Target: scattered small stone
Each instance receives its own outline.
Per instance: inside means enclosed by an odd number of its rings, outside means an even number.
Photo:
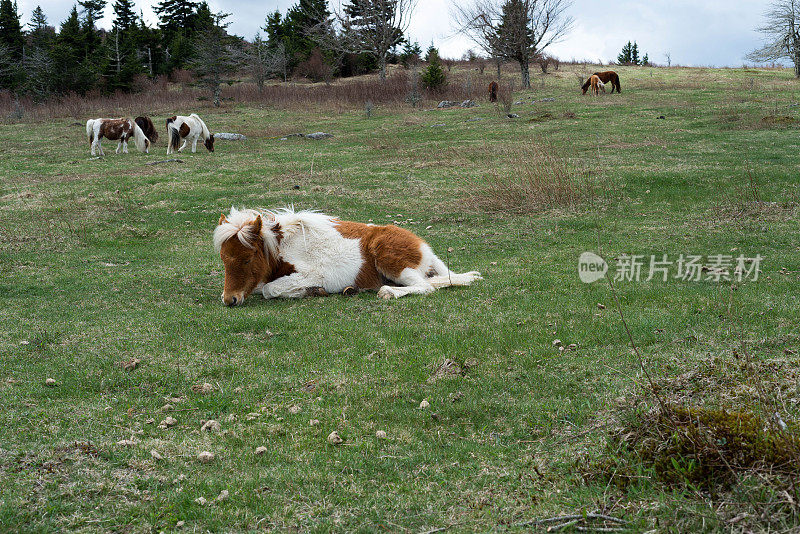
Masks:
[[[476,118],[471,118],[466,121],[467,122],[475,122],[484,120],[484,118],[480,117],[474,117]]]
[[[463,108],[470,108],[475,107],[478,105],[472,100],[468,100],[463,101],[460,106]]]
[[[554,339],[552,343],[553,346],[558,347],[562,345],[562,341],[559,339]]]
[[[439,421],[440,419],[438,413],[431,413],[431,418],[435,421]]]
[[[145,424],[149,424],[147,425],[153,424],[155,423],[155,419],[151,418],[150,418],[145,421]]]
[[[521,105],[525,103],[521,101],[520,101],[518,101],[513,104],[517,105]]]
[[[661,116],[657,117],[657,119],[661,119],[661,120],[665,119],[665,116],[663,115],[659,115]]]
[[[490,262],[490,265],[496,266],[498,263],[497,261],[494,261]]]
[[[125,371],[130,371],[134,370],[138,367],[141,362],[141,360],[137,358],[133,358],[131,359],[120,363]]]
[[[207,504],[207,500],[203,497],[198,497],[200,498],[195,499],[195,501],[198,505],[203,506],[204,506]]]
[[[321,422],[317,419],[312,419],[309,421],[309,425],[312,426],[318,426],[320,423]]]
[[[198,454],[197,459],[202,463],[207,464],[213,461],[215,457],[214,453],[207,451],[203,451]]]
[[[52,378],[47,378],[45,381],[45,386],[50,387],[55,387],[57,384],[56,380]]]
[[[314,140],[319,140],[327,138],[333,137],[333,135],[328,133],[320,132],[316,132],[314,133],[308,134],[304,137]]]
[[[298,405],[294,405],[288,408],[289,413],[294,415],[299,414],[302,410],[300,406]]]
[[[438,104],[437,108],[449,108],[458,105],[458,103],[456,102],[444,100]]]
[[[548,98],[544,98],[539,100],[539,102],[554,102],[556,99],[552,97]]]
[[[237,419],[237,417],[234,413],[230,414],[226,417],[226,422],[227,422],[231,423],[236,421]]]
[[[221,432],[221,425],[218,421],[214,420],[207,420],[201,427],[202,431],[210,432],[214,432],[218,433]]]
[[[136,441],[129,439],[124,439],[116,442],[117,445],[127,447],[136,445]]]
[[[335,445],[341,444],[344,441],[340,436],[337,431],[332,431],[327,438],[327,440],[330,444]]]
[[[173,409],[173,405],[169,404],[166,404],[162,406],[161,410],[162,412],[166,412],[171,410]]]
[[[570,344],[567,347],[568,350],[573,350],[577,349],[578,345],[574,343]]]
[[[237,386],[233,391],[235,393],[241,393],[243,392],[243,388],[241,386]]]
[[[441,127],[443,127],[447,125],[443,123],[438,123],[440,124],[436,124],[430,125],[430,128]]]
[[[462,391],[458,391],[454,394],[450,394],[451,402],[455,403],[459,401],[464,397],[464,393]]]
[[[268,450],[267,447],[263,446],[260,446],[255,449],[255,455],[260,456],[264,455]]]
[[[519,118],[519,115],[515,113],[509,113],[507,116],[507,117],[512,119],[517,118]]]
[[[427,227],[426,225],[426,230],[429,230],[433,228],[433,226],[432,225],[428,225]]]
[[[201,384],[196,384],[191,387],[192,391],[197,393],[206,394],[212,392],[214,389],[213,385],[209,383],[205,383]]]
[[[466,370],[477,367],[478,365],[478,360],[475,358],[469,358],[464,361],[463,368]]]
[[[169,416],[159,423],[158,428],[163,429],[169,428],[177,424],[177,420],[174,418],[170,416]]]
[[[218,502],[222,502],[228,499],[229,495],[229,491],[227,490],[222,490],[218,496],[216,497],[216,501]]]
[[[426,400],[422,400],[419,406],[419,409],[424,410],[429,408],[430,407],[430,403]]]
[[[151,449],[150,452],[151,456],[154,460],[159,461],[163,460],[164,458],[159,452],[154,449]]]
[[[176,523],[176,527],[179,528],[183,527],[185,525],[185,521],[181,520]]]
[[[386,432],[382,430],[378,430],[375,435],[377,439],[387,439],[387,434]]]
[[[606,309],[606,306],[604,304],[600,303],[598,303],[597,306],[597,308],[601,310]]]
[[[251,421],[260,417],[261,417],[261,414],[257,412],[251,412],[246,415],[246,419],[249,421]]]

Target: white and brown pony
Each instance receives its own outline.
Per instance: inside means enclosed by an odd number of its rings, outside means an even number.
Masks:
[[[128,153],[127,143],[132,137],[138,150],[145,153],[149,152],[150,141],[135,121],[128,118],[109,119],[101,118],[88,120],[86,124],[86,132],[91,150],[91,155],[95,156],[98,148],[101,156],[105,156],[100,141],[104,137],[110,140],[118,140],[117,153],[122,149],[123,153]]]
[[[411,294],[427,294],[439,288],[451,286],[466,286],[482,278],[479,272],[454,273],[436,256],[429,245],[410,231],[393,225],[381,226],[345,221],[316,212],[287,209],[273,211],[239,210],[232,208],[228,215],[223,214],[214,232],[214,244],[224,264],[225,276],[222,300],[227,306],[242,305],[246,297],[256,289],[266,298],[298,298],[310,295],[344,293],[354,290],[377,290],[379,298],[392,299]]]
[[[159,136],[153,123],[151,119],[147,116],[139,116],[134,119],[134,121],[140,128],[151,143],[152,144],[158,141]]]
[[[605,85],[602,81],[598,75],[592,75],[589,81],[591,88],[591,94],[598,97],[601,89],[605,94]]]
[[[175,151],[182,151],[190,140],[192,143],[192,153],[195,153],[198,139],[202,138],[204,145],[209,152],[214,152],[214,135],[211,134],[205,123],[195,113],[188,116],[172,116],[166,120],[167,128],[169,136],[169,141],[167,149],[167,155]],[[179,146],[181,139],[183,139],[183,145]]]

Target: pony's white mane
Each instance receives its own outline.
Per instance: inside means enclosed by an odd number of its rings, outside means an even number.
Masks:
[[[263,241],[266,252],[274,256],[278,255],[278,239],[273,230],[279,225],[284,239],[289,238],[297,234],[316,233],[329,229],[335,218],[312,210],[295,211],[293,206],[273,210],[265,209],[238,209],[232,207],[230,213],[226,217],[227,221],[218,226],[214,232],[214,245],[217,252],[221,249],[222,244],[236,236],[242,244],[249,248],[253,248],[256,237],[252,230],[252,223],[260,215],[262,219],[262,227],[260,236]]]
[[[208,139],[211,135],[209,130],[203,120],[196,114],[192,113],[189,117],[197,121],[201,127],[202,131],[202,135],[204,139]]]

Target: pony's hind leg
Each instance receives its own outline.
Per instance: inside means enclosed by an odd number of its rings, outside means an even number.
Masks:
[[[378,297],[384,299],[388,299],[399,298],[411,294],[427,294],[435,291],[435,288],[426,277],[421,274],[417,269],[405,268],[394,281],[402,285],[402,287],[395,287],[386,285],[382,286],[378,292]]]
[[[123,148],[123,152],[124,154],[128,154],[128,146],[127,139],[126,139],[122,141]]]

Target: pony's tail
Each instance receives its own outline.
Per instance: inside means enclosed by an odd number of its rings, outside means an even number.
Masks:
[[[142,130],[135,121],[131,121],[133,125],[134,137],[134,141],[137,148],[140,152],[148,152],[149,148],[150,142]]]
[[[621,87],[620,82],[618,74],[616,77],[615,75],[615,79],[617,87],[617,92],[620,93],[621,93]]]
[[[90,145],[93,144],[94,138],[94,126],[95,120],[93,119],[89,119],[86,123],[86,132],[88,140]]]
[[[169,147],[173,152],[178,150],[180,143],[180,133],[177,128],[176,129],[171,123],[169,126]]]

